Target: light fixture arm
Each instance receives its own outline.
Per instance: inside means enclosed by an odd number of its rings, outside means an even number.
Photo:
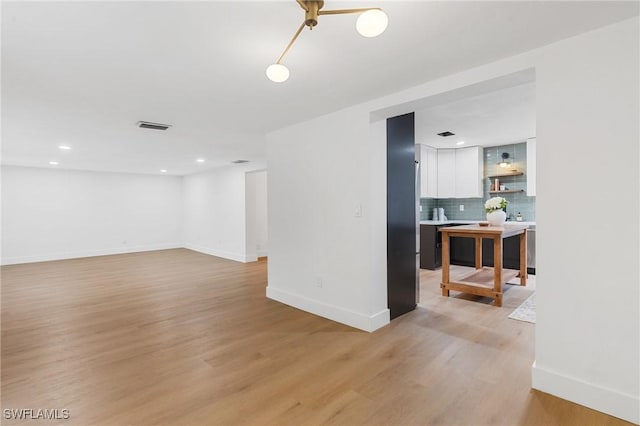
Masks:
[[[322,11],[324,10],[319,10],[316,12],[318,16],[322,15],[352,14],[365,12],[371,10],[381,10],[381,8],[358,8],[354,9],[348,9],[330,10]],[[285,49],[276,62],[276,64],[280,64],[283,59],[299,36],[302,31],[306,25],[308,25],[306,19],[300,26],[294,35]],[[309,14],[309,9],[303,0],[297,0],[300,6]],[[311,28],[313,26],[309,26]]]
[[[367,8],[347,9],[331,10],[321,11],[323,10],[318,11],[318,15],[327,15],[348,14],[352,14],[365,12],[371,10],[383,10],[380,8],[374,7],[376,8]]]
[[[294,35],[285,49],[276,62],[276,64],[280,64],[284,57],[288,52],[294,43],[297,39],[304,28],[306,24],[304,20]]]
[[[308,13],[309,9],[305,3],[304,0],[296,0],[299,5],[306,11],[307,11]]]

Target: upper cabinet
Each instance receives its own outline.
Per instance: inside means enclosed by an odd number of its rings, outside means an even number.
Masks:
[[[483,198],[483,189],[482,185],[483,177],[483,151],[481,147],[477,146],[455,149],[455,198]]]
[[[437,160],[438,164],[437,171],[437,198],[456,198],[456,149],[437,149]]]
[[[420,145],[420,162],[421,198],[470,198],[483,197],[482,179],[483,169],[483,151],[481,147],[473,147],[453,149],[437,149],[424,145]]]
[[[526,165],[527,179],[527,196],[536,196],[536,138],[531,138],[526,141],[527,157]]]
[[[420,158],[421,198],[437,198],[438,194],[438,154],[436,149],[425,145],[420,145]]]

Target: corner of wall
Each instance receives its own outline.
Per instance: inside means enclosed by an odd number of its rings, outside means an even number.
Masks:
[[[184,248],[213,256],[235,261],[245,263],[257,261],[257,256],[253,255],[249,255],[245,253],[235,253],[217,249],[192,244],[188,243],[184,243]]]
[[[333,305],[325,304],[321,302],[298,295],[293,294],[276,288],[272,285],[268,285],[266,291],[267,298],[277,301],[307,312],[368,332],[372,332],[390,323],[390,314],[388,309],[383,310],[375,314],[368,316],[358,313]]]

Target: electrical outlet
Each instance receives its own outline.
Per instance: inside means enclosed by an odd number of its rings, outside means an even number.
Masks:
[[[460,204],[459,207],[459,211],[464,211],[464,205]]]
[[[316,287],[321,288],[323,287],[323,281],[321,277],[316,277],[315,284]]]

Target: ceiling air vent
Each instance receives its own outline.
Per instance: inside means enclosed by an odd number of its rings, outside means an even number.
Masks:
[[[171,125],[162,124],[143,121],[139,121],[138,123],[137,121],[137,127],[145,129],[163,130],[167,130]]]
[[[247,160],[235,160],[231,162],[234,164],[240,164],[250,162]]]
[[[439,136],[443,137],[447,137],[455,135],[455,134],[449,131],[445,131],[445,132],[438,133]]]

